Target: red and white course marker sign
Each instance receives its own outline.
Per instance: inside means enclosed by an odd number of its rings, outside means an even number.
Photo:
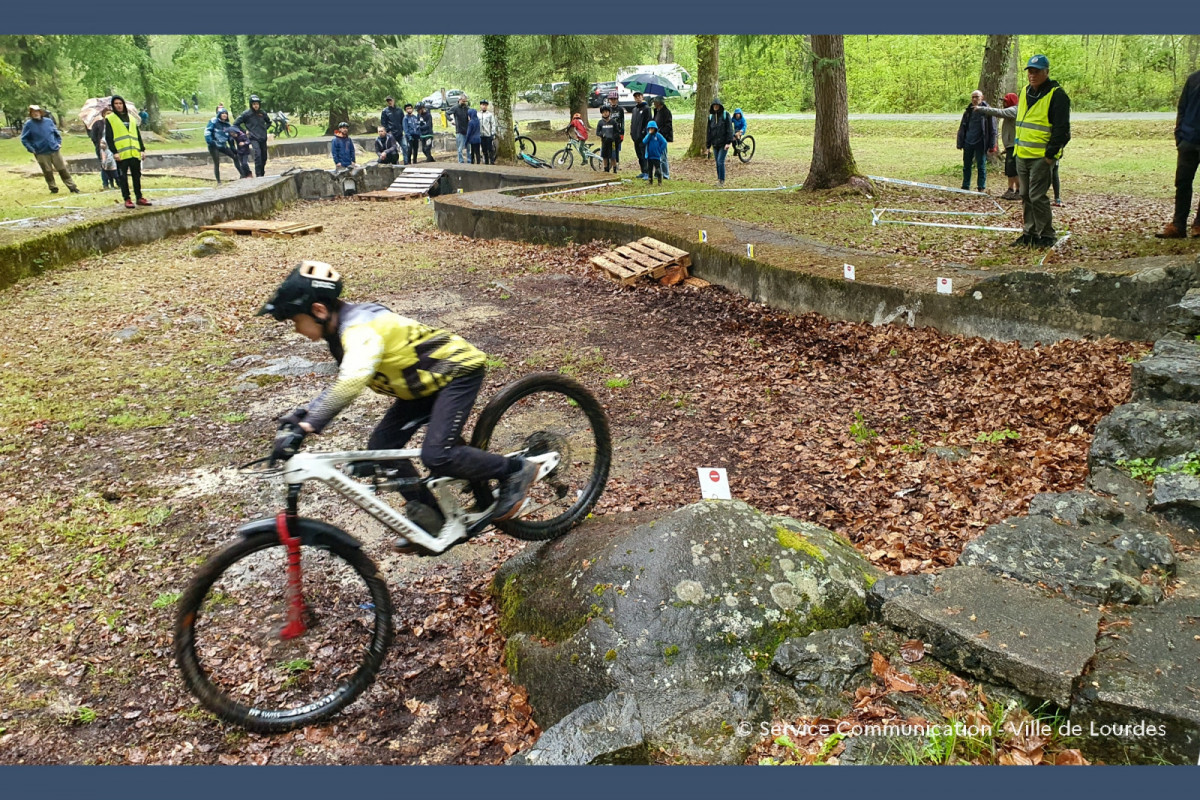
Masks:
[[[843,267],[845,280],[854,281],[855,279],[855,266],[851,264],[844,263]]]
[[[729,486],[726,468],[702,468],[697,469],[701,490],[702,499],[722,499],[727,500],[732,499]]]
[[[952,279],[948,278],[937,278],[937,292],[944,294],[952,294]]]

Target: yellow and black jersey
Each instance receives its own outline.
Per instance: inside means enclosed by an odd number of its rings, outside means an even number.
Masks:
[[[326,338],[332,354],[340,366],[336,382],[309,404],[306,420],[318,433],[365,388],[403,400],[415,400],[433,395],[455,378],[483,368],[486,355],[458,335],[398,315],[380,304],[343,304],[340,309],[336,335]]]

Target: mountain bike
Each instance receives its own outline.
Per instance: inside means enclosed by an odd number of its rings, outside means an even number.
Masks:
[[[283,112],[277,111],[271,116],[272,126],[268,131],[277,138],[284,136],[291,138],[295,137],[298,133],[297,127],[289,122],[286,116]]]
[[[755,149],[755,141],[753,136],[745,135],[739,138],[736,138],[732,144],[732,148],[738,159],[744,163],[749,163],[754,155]]]
[[[503,523],[490,520],[497,492],[490,482],[471,482],[443,477],[407,478],[395,468],[400,462],[419,462],[420,449],[300,452],[280,466],[261,458],[242,467],[285,488],[284,511],[240,526],[237,539],[211,557],[198,571],[180,599],[174,633],[174,655],[189,691],[218,718],[256,732],[280,732],[315,723],[339,712],[363,693],[376,678],[392,641],[392,603],[386,580],[359,540],[337,526],[299,514],[299,498],[306,481],[324,483],[426,554],[435,556],[491,526],[519,539],[537,541],[558,538],[587,517],[606,485],[611,459],[611,437],[605,413],[595,397],[578,382],[554,372],[527,375],[503,388],[482,410],[471,435],[471,446],[525,458],[539,465],[539,472],[519,515]],[[424,486],[434,495],[445,521],[439,531],[425,530],[381,498],[380,494]],[[411,422],[413,429],[428,419]]]
[[[514,130],[516,153],[526,153],[530,156],[536,156],[536,152],[537,146],[533,139],[520,134],[519,127],[519,123],[514,123]]]
[[[565,148],[555,153],[550,160],[554,169],[572,169],[576,151],[578,152],[581,162],[587,163],[595,171],[602,171],[604,164],[604,160],[599,153],[593,151],[588,143],[571,138]]]

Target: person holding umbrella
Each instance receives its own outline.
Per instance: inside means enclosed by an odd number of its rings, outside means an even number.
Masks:
[[[640,173],[638,177],[643,180],[647,178],[647,165],[646,146],[644,140],[647,130],[647,125],[652,119],[650,108],[645,101],[643,92],[634,90],[633,95],[635,105],[630,116],[630,134],[634,140],[635,153],[639,163]]]

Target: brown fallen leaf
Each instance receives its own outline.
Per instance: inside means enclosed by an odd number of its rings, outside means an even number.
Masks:
[[[925,654],[925,644],[920,640],[911,639],[901,645],[900,650],[901,656],[905,662],[914,663],[921,661]]]

